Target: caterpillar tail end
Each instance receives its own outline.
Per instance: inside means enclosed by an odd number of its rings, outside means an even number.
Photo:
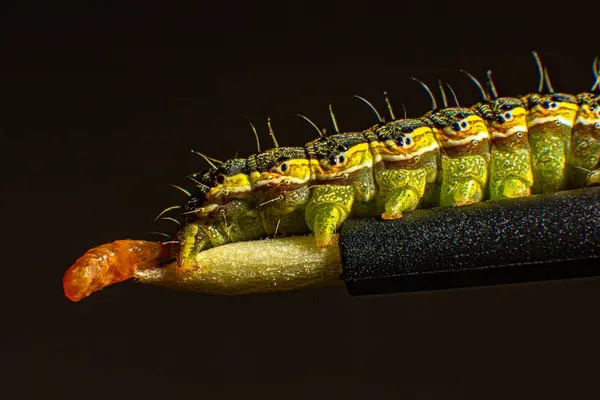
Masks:
[[[66,272],[63,278],[64,295],[74,303],[107,286],[132,278],[137,271],[156,267],[170,258],[170,246],[155,242],[135,240],[121,240],[98,246],[89,250],[74,263]]]

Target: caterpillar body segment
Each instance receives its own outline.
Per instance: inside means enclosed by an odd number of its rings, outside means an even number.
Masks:
[[[186,271],[198,252],[233,242],[246,241],[259,239],[265,236],[265,231],[255,203],[251,196],[241,196],[223,204],[208,203],[198,207],[203,201],[207,203],[204,197],[205,190],[190,199],[184,207],[184,212],[187,216],[186,220],[182,227],[177,233],[176,237],[180,245],[180,253],[178,259],[178,267],[181,272]]]
[[[489,168],[490,177],[489,186],[489,196],[490,200],[521,197],[530,195],[533,182],[533,174],[531,162],[531,149],[529,143],[529,138],[527,122],[527,111],[521,98],[502,97],[497,99],[484,101],[472,106],[475,112],[484,119],[490,133],[491,153]]]
[[[440,146],[441,156],[441,184],[439,200],[439,206],[464,206],[479,202],[483,200],[488,181],[488,166],[490,158],[489,133],[484,121],[472,109],[455,107],[431,111],[423,117],[431,127]]]
[[[439,145],[434,136],[433,130],[423,121],[419,119],[400,119],[377,127],[374,131],[370,130],[365,131],[373,155],[375,180],[378,187],[376,198],[376,209],[383,219],[397,219],[402,217],[405,211],[412,211],[421,205],[426,207],[438,202],[433,200],[439,195],[439,186],[437,180],[440,157],[440,150]]]
[[[212,168],[201,176],[200,183],[208,188],[204,196],[207,205],[221,205],[226,204],[234,199],[247,198],[251,197],[251,192],[252,188],[246,166],[248,161],[245,159],[234,158],[223,162],[219,165]],[[212,207],[197,211],[197,215],[203,214],[208,214],[212,212]]]
[[[310,196],[309,186],[312,180],[312,171],[306,151],[303,147],[278,147],[250,156],[247,161],[247,167],[252,188],[252,195],[255,200],[265,233],[269,236],[284,236],[305,234],[308,230],[305,218],[306,209]]]
[[[527,121],[531,151],[534,182],[532,189],[533,194],[554,192],[562,190],[566,187],[567,157],[570,151],[571,133],[579,108],[576,96],[562,93],[551,93],[545,94],[535,93],[527,96],[523,99],[527,107]]]
[[[366,136],[361,132],[354,132],[322,137],[308,143],[306,147],[313,171],[313,178],[311,196],[306,211],[306,221],[309,228],[315,235],[317,247],[328,247],[337,244],[337,237],[335,233],[343,221],[353,213],[357,215],[365,216],[374,214],[373,199],[377,192],[373,171],[373,158]]]
[[[576,188],[600,184],[600,95],[593,93],[580,93],[578,97],[579,108],[572,131],[571,146],[571,150],[569,156],[569,174],[568,178],[570,188]]]

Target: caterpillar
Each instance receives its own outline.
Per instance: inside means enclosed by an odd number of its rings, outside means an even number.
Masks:
[[[176,185],[190,197],[185,204],[166,208],[155,218],[171,219],[180,225],[169,244],[169,257],[153,243],[145,253],[140,242],[134,242],[135,251],[127,259],[127,245],[103,248],[103,260],[111,270],[125,270],[121,275],[113,273],[99,285],[95,275],[104,275],[93,262],[96,273],[91,274],[89,257],[82,257],[66,272],[63,282],[67,296],[73,300],[79,300],[102,286],[131,277],[132,265],[165,263],[170,257],[176,260],[175,272],[182,277],[198,268],[194,261],[200,252],[234,242],[245,242],[264,238],[314,234],[316,246],[324,249],[336,246],[338,228],[350,216],[379,216],[385,220],[395,220],[418,208],[467,206],[486,200],[496,200],[598,185],[600,181],[600,104],[598,58],[593,63],[594,83],[589,91],[575,95],[555,92],[537,53],[533,52],[539,75],[537,92],[517,97],[499,97],[490,70],[484,85],[468,72],[462,71],[475,85],[482,97],[481,101],[470,107],[461,106],[451,87],[447,85],[456,105],[449,107],[444,87],[440,80],[441,107],[427,85],[418,79],[412,78],[425,89],[432,103],[432,109],[423,116],[415,118],[396,118],[388,97],[384,93],[390,119],[387,123],[366,99],[356,96],[370,106],[379,122],[362,131],[340,133],[331,104],[329,110],[335,132],[328,136],[305,116],[300,115],[318,131],[319,137],[300,147],[279,146],[268,118],[269,134],[274,144],[273,148],[261,151],[256,129],[251,125],[257,140],[257,153],[245,158],[234,158],[222,162],[197,152],[211,166],[206,172],[194,174],[189,177],[195,184],[194,194]],[[182,221],[164,215],[173,210],[180,210]]]

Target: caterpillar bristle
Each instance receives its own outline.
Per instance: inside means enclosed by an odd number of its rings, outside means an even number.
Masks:
[[[261,152],[261,149],[259,137],[257,131],[255,127],[251,121],[248,117],[245,117],[247,120],[252,130],[255,137],[256,142],[257,152]]]
[[[384,91],[383,94],[387,107],[391,120],[392,121],[394,121],[396,118],[393,111],[390,100],[389,99],[387,91]],[[406,118],[406,110],[403,111],[405,111],[404,116],[405,114],[404,118]]]
[[[193,196],[192,195],[189,191],[177,185],[171,184],[168,185],[176,189],[177,189],[188,196],[189,197]]]
[[[599,88],[600,84],[600,71],[599,58],[597,55],[594,59],[593,64],[593,74],[595,82],[590,90],[592,92],[596,91]]]
[[[317,131],[319,136],[322,137],[326,136],[325,135],[325,131],[322,132],[317,126],[314,122],[307,117],[301,114],[295,114],[298,116],[302,118],[306,121]]]
[[[153,232],[149,232],[149,234],[152,234],[161,236],[166,237],[170,239],[171,237],[171,236],[165,233],[157,231],[151,231]]]
[[[446,83],[446,86],[450,91],[453,97],[456,107],[460,107],[460,104],[457,98],[457,96],[455,92],[451,86],[449,85],[451,84]]]
[[[193,174],[195,175],[188,176],[185,178],[189,179],[194,182],[197,186],[205,189],[209,189],[209,185],[208,187],[207,185],[202,183],[194,178],[194,176],[196,176],[199,174]]]
[[[162,217],[159,219],[169,221],[176,223],[179,227],[181,225],[180,221],[177,220],[177,219],[170,217]]]
[[[337,135],[338,134],[340,133],[338,125],[337,120],[334,113],[333,114],[332,104],[330,100],[328,110],[329,108],[329,114],[333,125],[334,131]]]
[[[275,136],[271,123],[271,118],[269,115],[267,118],[267,122],[269,133],[270,136],[273,142],[275,148],[278,148],[279,146],[278,142]],[[237,158],[237,155],[236,157],[233,158]]]
[[[440,92],[442,100],[442,104],[444,108],[448,108],[448,104],[447,99],[442,80],[439,77],[438,80],[438,88]]]
[[[465,70],[461,69],[460,72],[464,74],[476,85],[480,92],[484,101],[488,101],[490,100],[486,93],[486,92],[481,84],[478,79],[477,79],[471,74]]]
[[[211,158],[197,151],[193,150],[191,150],[192,153],[197,155],[203,158],[211,167],[216,169],[217,167],[215,163],[217,160]]]
[[[352,96],[360,100],[370,107],[370,108],[375,114],[379,123],[381,124],[384,123],[384,119],[381,116],[377,110],[372,104],[371,102],[370,102],[366,99],[365,98],[358,95],[356,95]]]
[[[432,110],[436,110],[438,107],[437,108],[437,103],[435,99],[435,97],[432,92],[426,84],[422,81],[414,77],[411,77],[412,80],[420,84],[425,90],[428,94],[430,98],[432,107]]]
[[[536,51],[532,51],[532,54],[538,70],[539,80],[538,84],[537,93],[541,93],[543,88],[544,82],[544,72],[543,68],[542,63],[538,54]]]
[[[554,89],[553,88],[550,80],[548,71],[546,67],[545,66],[543,71],[544,73],[544,78],[546,89],[550,94],[554,93]]]
[[[166,208],[160,212],[156,218],[154,219],[154,223],[155,222],[166,213],[172,210],[182,208],[182,206],[180,205],[174,205],[176,206],[171,206]]]
[[[498,97],[498,95],[495,84],[494,84],[492,76],[492,72],[491,70],[487,70],[486,73],[487,78],[488,82],[487,81],[490,91],[491,91],[492,99],[497,99]]]

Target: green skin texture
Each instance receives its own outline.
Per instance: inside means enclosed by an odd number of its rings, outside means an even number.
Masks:
[[[598,172],[600,157],[600,141],[581,129],[574,129],[572,139],[573,146],[571,160],[571,165],[579,168],[572,168],[570,172],[570,178],[571,186],[575,188],[587,185],[600,184],[600,175]]]
[[[350,185],[329,185],[328,184],[315,186],[312,190],[312,195],[306,209],[306,222],[310,230],[314,232],[318,243],[322,243],[326,245],[333,243],[336,239],[336,231],[344,220],[351,214],[355,197],[354,188]]]
[[[373,168],[363,168],[362,170],[358,171],[353,178],[352,185],[354,195],[353,214],[360,216],[372,216],[376,215],[376,209],[373,200],[377,194],[377,188],[373,174]]]
[[[490,178],[489,187],[491,200],[496,200],[515,197],[515,194],[526,193],[532,183],[528,177],[531,172],[531,156],[528,149],[501,150],[492,145],[490,165]]]
[[[252,191],[252,196],[255,200],[259,211],[265,233],[269,237],[296,235],[307,233],[308,228],[305,222],[305,209],[310,197],[310,190],[307,183],[303,185],[296,184],[292,185],[281,183],[277,185],[256,187]],[[267,150],[261,153],[250,156],[247,160],[246,166],[248,171],[261,173],[279,167],[284,163],[292,163],[296,160],[306,160],[307,156],[304,148],[298,147],[280,147]]]
[[[337,240],[336,231],[345,219],[352,214],[363,216],[374,215],[375,207],[373,200],[377,192],[377,188],[373,174],[373,168],[366,166],[344,177],[328,178],[314,182],[310,199],[307,206],[305,215],[307,226],[315,235],[318,247],[326,247],[334,244]],[[312,159],[320,163],[326,159],[331,166],[324,168],[324,174],[328,172],[330,167],[339,165],[343,156],[348,158],[350,149],[357,145],[363,145],[369,142],[364,133],[339,134],[312,142],[307,145],[307,152]]]
[[[404,211],[411,211],[422,205],[426,206],[437,204],[437,197],[439,193],[437,181],[439,158],[440,153],[438,147],[425,153],[418,153],[422,149],[437,144],[432,130],[424,121],[417,119],[404,119],[390,122],[365,133],[366,139],[370,142],[375,154],[379,154],[381,159],[374,167],[375,180],[379,189],[375,197],[375,211],[372,215],[380,215],[385,218],[393,219],[402,218]],[[393,161],[385,154],[390,152],[397,156],[401,155],[406,158]],[[413,134],[418,131],[416,139]],[[418,146],[413,142],[418,140]],[[409,145],[408,140],[414,141]],[[427,133],[423,132],[424,127]]]
[[[178,236],[181,243],[181,254],[186,256],[181,258],[180,263],[184,263],[188,259],[194,259],[198,252],[211,248],[234,242],[256,240],[264,237],[265,233],[260,215],[254,202],[249,199],[236,199],[224,205],[212,215],[187,224],[179,231]]]
[[[437,166],[437,157],[435,153],[429,152],[421,156],[420,167],[412,169],[394,168],[393,164],[389,163],[383,167],[375,167],[375,174],[376,181],[379,187],[379,191],[376,197],[377,212],[375,214],[379,215],[384,212],[390,215],[402,216],[403,212],[415,210],[422,202],[431,201],[430,198],[435,195],[436,190]]]
[[[305,210],[310,198],[310,190],[306,187],[302,187],[298,189],[280,194],[274,194],[273,198],[282,197],[282,200],[271,201],[262,206],[258,207],[264,230],[267,236],[282,236],[302,234],[308,230],[305,220]]]
[[[534,179],[532,190],[533,194],[555,192],[564,189],[566,182],[566,170],[568,149],[571,137],[571,128],[565,125],[557,126],[552,122],[534,126],[529,129],[529,136],[532,153],[532,163]]]
[[[514,133],[509,137],[503,139],[491,137],[490,149],[489,182],[489,200],[497,200],[524,196],[529,194],[530,188],[533,184],[532,178],[531,151],[526,132],[521,132],[521,137]],[[504,97],[475,104],[472,108],[486,123],[488,127],[499,119],[504,123],[509,119],[508,113],[514,112],[515,107],[524,108],[525,106],[519,98],[508,98]]]
[[[490,156],[489,145],[486,143],[474,149],[463,145],[457,156],[449,156],[447,151],[442,146],[441,153],[441,163],[442,173],[439,206],[463,206],[479,202],[483,200],[488,181],[488,164]],[[431,113],[426,117],[440,130],[462,121],[458,114],[467,116],[476,114],[470,109],[453,108],[455,109],[446,109]]]
[[[417,208],[425,191],[427,180],[427,172],[425,168],[409,170],[393,169],[380,171],[376,175],[377,182],[380,186],[380,191],[377,197],[377,205],[379,209],[387,214],[401,216],[404,211],[411,211]]]
[[[440,206],[449,206],[462,205],[480,202],[483,198],[488,176],[488,167],[486,157],[477,155],[478,156],[465,156],[457,158],[451,158],[446,156],[442,156],[442,167],[443,173],[442,186],[440,196]]]
[[[590,124],[586,125],[578,123],[576,118],[576,123],[573,128],[571,153],[569,157],[570,170],[569,171],[569,184],[571,188],[576,188],[588,185],[595,185],[600,184],[600,125],[597,125],[600,121],[595,124]],[[589,118],[600,108],[600,95],[593,93],[581,93],[578,98],[582,105],[578,112],[578,117]]]
[[[552,110],[550,106],[556,102],[577,104],[575,96],[563,94],[552,93],[550,94],[532,94],[528,96],[528,111],[527,119],[530,145],[532,153],[532,165],[534,180],[532,194],[545,193],[550,193],[562,190],[566,187],[567,175],[567,159],[570,149],[572,127],[561,123],[557,120],[543,123],[532,126],[530,124],[536,116],[532,109],[545,105],[546,110]],[[576,116],[576,112],[570,110],[563,112],[563,117],[571,120],[572,126]],[[547,117],[560,116],[560,107],[554,111],[546,112]]]

